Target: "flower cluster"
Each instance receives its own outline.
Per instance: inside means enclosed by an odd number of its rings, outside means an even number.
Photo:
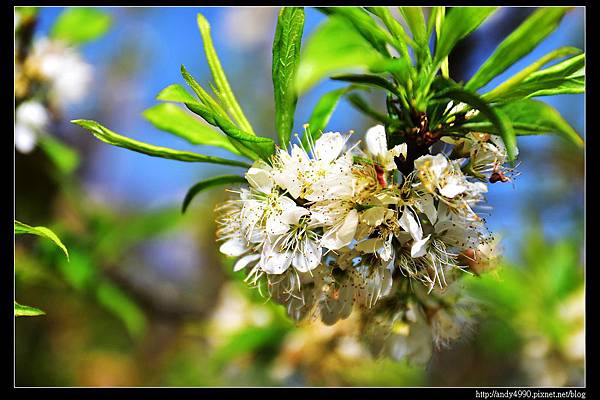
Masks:
[[[245,173],[249,185],[234,192],[236,196],[218,207],[218,235],[221,253],[238,258],[233,270],[247,269],[247,282],[267,292],[276,301],[286,306],[288,313],[296,322],[310,316],[329,324],[348,317],[354,308],[362,310],[365,317],[365,327],[383,327],[384,343],[378,347],[402,358],[411,346],[400,352],[398,341],[433,341],[440,345],[459,336],[458,329],[466,324],[471,307],[465,307],[461,295],[447,296],[447,288],[463,272],[480,273],[495,256],[494,238],[485,231],[484,221],[476,211],[483,206],[487,186],[484,182],[500,171],[507,157],[501,141],[490,135],[470,134],[453,145],[469,155],[455,160],[444,153],[423,155],[414,161],[414,170],[404,177],[396,168],[396,160],[406,160],[408,146],[404,143],[388,149],[385,128],[379,125],[367,130],[363,144],[348,145],[349,136],[331,132],[325,133],[307,150],[294,144],[289,152],[279,148],[269,164],[259,160]],[[419,334],[420,329],[428,330],[428,335]],[[372,332],[374,338],[382,332]]]
[[[18,38],[17,31],[25,23],[19,13],[15,11],[15,89],[16,107],[15,130],[15,148],[22,153],[30,153],[35,147],[38,137],[46,132],[52,116],[61,109],[82,99],[86,94],[92,79],[92,67],[83,60],[75,48],[57,40],[52,40],[46,37],[39,38],[32,42],[22,43]]]

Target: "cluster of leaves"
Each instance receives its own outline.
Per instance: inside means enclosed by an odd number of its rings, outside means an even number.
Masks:
[[[546,103],[530,98],[584,92],[584,56],[580,50],[572,47],[562,47],[550,52],[485,93],[477,92],[528,54],[550,34],[554,31],[569,8],[565,7],[540,8],[532,13],[524,22],[505,38],[466,83],[451,80],[448,64],[448,56],[459,41],[474,31],[496,11],[498,7],[456,7],[446,12],[445,7],[432,7],[426,20],[422,7],[400,7],[399,11],[410,31],[406,32],[399,20],[394,17],[390,9],[383,7],[360,8],[321,8],[330,17],[307,41],[300,65],[298,87],[302,92],[327,75],[358,68],[365,73],[333,75],[333,79],[382,88],[387,92],[387,115],[380,114],[369,107],[368,102],[356,93],[346,94],[351,103],[361,111],[386,125],[389,146],[404,142],[410,144],[426,132],[436,139],[445,136],[462,136],[471,131],[484,132],[501,135],[507,147],[509,158],[513,160],[517,152],[515,135],[555,133],[581,146],[584,142],[555,109]],[[464,118],[470,108],[480,111],[476,118]],[[565,60],[546,68],[542,68],[556,59]],[[467,103],[462,109],[452,109],[458,103]],[[430,142],[420,146],[417,141],[416,147],[428,147]]]
[[[398,18],[386,7],[360,7],[318,8],[329,17],[308,39],[301,50],[305,11],[300,7],[285,7],[280,10],[274,41],[272,70],[275,102],[275,124],[279,147],[286,148],[292,138],[295,109],[298,97],[326,76],[352,84],[325,94],[316,104],[303,139],[304,144],[317,139],[325,128],[340,99],[344,96],[360,111],[386,125],[389,146],[405,142],[409,144],[409,157],[404,162],[408,168],[413,159],[426,152],[431,143],[444,136],[461,137],[472,131],[500,134],[507,146],[510,161],[517,155],[516,136],[555,133],[582,147],[582,139],[554,108],[531,97],[584,92],[584,56],[579,49],[562,47],[549,53],[485,93],[476,92],[529,53],[555,29],[569,8],[565,7],[539,8],[504,40],[466,83],[452,81],[449,74],[448,57],[457,43],[476,30],[498,7],[454,7],[446,13],[445,7],[432,7],[427,18],[422,7],[400,7],[399,11],[410,31],[406,31]],[[273,138],[257,136],[234,95],[213,45],[208,21],[199,13],[197,22],[204,42],[204,51],[214,82],[209,85],[214,95],[210,95],[182,66],[181,75],[194,92],[195,97],[179,84],[168,85],[156,98],[164,102],[146,110],[143,114],[157,128],[178,136],[193,144],[222,147],[235,155],[254,161],[260,159],[268,162],[276,147]],[[206,162],[248,168],[248,162],[210,156],[151,145],[122,136],[94,121],[75,120],[71,122],[86,128],[102,141],[148,155],[188,162]],[[184,201],[183,211],[199,191],[217,185],[245,182],[240,175],[225,175],[203,181],[191,188]],[[356,90],[385,89],[387,102],[387,114],[376,112]],[[173,103],[180,103],[209,124],[203,123]],[[480,112],[473,118],[464,117],[471,108]],[[545,68],[550,62],[563,58],[561,62]],[[363,73],[338,73],[358,69]],[[451,107],[462,103],[462,108]]]

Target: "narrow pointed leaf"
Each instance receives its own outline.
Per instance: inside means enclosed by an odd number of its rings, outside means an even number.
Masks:
[[[546,8],[541,8],[532,13],[526,20],[498,45],[492,54],[482,65],[464,87],[468,90],[476,90],[482,87],[530,52],[551,33],[556,29],[565,14],[570,9],[567,7],[548,7]]]
[[[416,45],[413,49],[416,55],[420,65],[425,63],[431,56],[429,46],[429,38],[427,34],[427,27],[423,13],[422,7],[400,7],[400,12],[410,28],[414,41]]]
[[[164,131],[169,132],[184,139],[192,144],[199,145],[215,146],[223,148],[235,154],[240,155],[238,151],[229,141],[228,137],[218,132],[210,126],[202,123],[180,107],[170,103],[161,103],[145,110],[142,115],[156,127]]]
[[[283,7],[279,13],[273,45],[272,70],[272,76],[274,88],[276,127],[279,139],[279,145],[286,148],[290,140],[293,127],[294,115],[298,96],[296,90],[295,79],[299,63],[301,43],[304,25],[304,9],[300,7]]]
[[[331,79],[334,80],[344,81],[378,87],[385,89],[399,96],[401,95],[399,89],[394,84],[382,77],[377,75],[361,74],[342,74],[340,75],[332,76]]]
[[[436,45],[434,61],[434,65],[437,67],[443,62],[444,58],[448,56],[457,43],[462,39],[478,28],[492,13],[496,11],[497,7],[457,7],[452,9],[446,14],[440,35],[439,40]]]
[[[224,175],[210,178],[206,180],[199,182],[190,188],[187,193],[183,202],[182,207],[182,213],[185,213],[189,205],[196,195],[203,191],[207,189],[215,186],[231,184],[238,183],[248,183],[244,177],[236,175]]]
[[[176,84],[172,84],[163,89],[156,97],[157,100],[184,103],[197,101],[182,85]]]
[[[316,28],[311,35],[306,38],[302,51],[296,79],[296,86],[299,94],[304,93],[325,77],[336,72],[357,72],[366,70],[369,66],[383,59],[380,53],[371,46],[369,42],[360,35],[347,20],[342,17],[333,15]]]
[[[14,304],[14,314],[16,317],[23,316],[37,316],[44,315],[47,314],[43,311],[37,308],[23,305],[19,304],[15,301]]]
[[[482,97],[487,100],[502,97],[503,93],[508,93],[513,88],[551,61],[560,58],[570,55],[577,54],[581,52],[579,49],[572,47],[562,47],[545,55],[511,77],[495,88],[491,91],[484,94]]]
[[[207,20],[202,14],[197,14],[197,22],[204,44],[205,54],[215,82],[217,90],[219,91],[221,97],[224,101],[224,106],[241,128],[250,134],[254,134],[252,127],[243,112],[233,93],[220,62],[212,41],[210,33],[210,26]]]
[[[526,78],[506,91],[495,97],[488,96],[488,101],[492,102],[504,102],[540,96],[544,96],[562,94],[576,94],[585,92],[585,78],[584,74],[585,64],[585,54],[580,54],[549,67],[531,74]]]
[[[392,35],[393,42],[392,43],[399,52],[402,57],[410,62],[411,57],[408,51],[408,45],[414,46],[414,42],[406,32],[400,22],[395,18],[387,7],[366,7],[366,9],[380,18]]]
[[[541,101],[528,99],[508,103],[499,107],[511,121],[517,135],[556,134],[573,143],[578,146],[582,147],[584,143],[581,137],[559,113],[557,110],[550,105]],[[482,121],[474,121],[462,126],[466,129],[492,133],[499,133],[493,125],[488,122]]]
[[[59,238],[53,231],[48,228],[42,226],[34,227],[30,226],[16,220],[14,222],[14,234],[31,234],[39,236],[46,238],[50,240],[64,252],[65,256],[69,259],[69,255],[68,251],[66,247]]]
[[[215,113],[206,107],[198,103],[186,103],[187,108],[200,116],[210,124],[218,127],[228,136],[240,142],[246,148],[251,150],[254,156],[250,157],[254,160],[261,158],[267,162],[275,150],[275,144],[272,139],[251,134],[239,128],[228,119],[217,113]],[[247,155],[243,151],[242,154]]]
[[[200,103],[204,105],[214,112],[219,114],[231,120],[227,113],[219,103],[208,94],[186,69],[183,64],[181,67],[181,73],[184,78],[186,82],[193,90],[198,97],[200,101]],[[221,103],[226,103],[227,99],[223,96],[219,99],[223,102]]]
[[[231,160],[213,156],[208,156],[187,151],[182,151],[149,144],[132,139],[118,134],[108,129],[95,121],[87,120],[72,120],[71,122],[88,130],[96,137],[102,141],[109,144],[152,156],[157,157],[187,162],[202,162],[243,167],[248,168],[250,165],[244,162],[235,160]]]
[[[221,119],[226,121],[231,125],[236,126],[226,112],[196,81],[188,72],[182,64],[181,69],[182,75],[188,84],[194,91],[198,97],[198,100],[191,95],[181,85],[171,85],[159,93],[157,99],[165,101],[173,101],[185,103],[188,108],[192,105],[207,107],[210,113],[219,115]],[[229,136],[228,140],[238,153],[250,159],[255,160],[260,158],[255,152],[248,148],[241,142]],[[212,126],[217,126],[213,122]]]
[[[62,173],[67,174],[71,174],[78,167],[80,160],[78,153],[72,148],[53,135],[40,135],[38,142],[40,146]]]
[[[385,57],[389,57],[389,53],[385,44],[394,44],[391,35],[379,26],[374,19],[370,17],[366,11],[357,7],[319,7],[318,9],[328,15],[337,15],[347,20],[365,40],[370,43],[372,47]]]
[[[435,13],[434,11],[430,17],[433,21],[435,26],[436,34],[436,43],[439,42],[442,28],[445,17],[446,9],[442,6],[440,7],[434,7]],[[441,61],[441,72],[443,77],[449,78],[449,66],[448,55]]]

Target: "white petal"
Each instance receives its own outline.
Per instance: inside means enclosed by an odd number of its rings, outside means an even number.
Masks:
[[[396,169],[396,165],[394,159],[395,157],[399,157],[401,154],[405,159],[407,155],[407,146],[406,142],[396,146],[387,152],[385,156],[384,165],[385,169],[389,171]]]
[[[332,162],[339,156],[343,149],[345,142],[345,140],[340,133],[336,132],[328,132],[323,134],[315,143],[314,150],[314,155],[315,159],[328,163]]]
[[[414,161],[415,169],[422,170],[429,170],[438,180],[449,166],[448,161],[443,154],[438,154],[434,156],[430,155],[421,156],[421,157]]]
[[[29,153],[34,149],[37,142],[37,134],[31,129],[25,125],[18,123],[15,127],[14,136],[15,134],[15,148],[20,152],[25,154]]]
[[[235,237],[228,240],[222,244],[219,248],[220,252],[228,256],[240,256],[248,250],[246,243],[241,237]]]
[[[270,243],[265,243],[261,257],[260,265],[262,270],[268,273],[273,274],[281,274],[286,271],[289,267],[291,263],[292,259],[292,253],[287,251],[281,253],[276,251]]]
[[[429,195],[423,195],[419,200],[416,205],[420,211],[426,214],[429,220],[433,224],[435,224],[437,217],[437,211],[435,207],[434,202],[433,196]]]
[[[415,258],[424,256],[426,253],[427,243],[431,235],[429,235],[422,239],[423,240],[418,240],[414,242],[411,248],[411,257]]]
[[[352,209],[345,218],[342,225],[333,231],[328,232],[321,240],[321,245],[331,250],[337,250],[351,243],[355,235],[358,224],[358,211]]]
[[[391,242],[392,238],[391,234],[388,240],[383,243],[383,245],[378,252],[379,256],[383,259],[382,260],[386,261],[390,260],[393,255]]]
[[[322,253],[322,248],[315,242],[308,239],[304,241],[303,251],[296,254],[293,259],[292,263],[295,268],[300,272],[307,272],[315,268],[320,264]]]
[[[20,104],[16,111],[16,121],[30,126],[37,129],[42,128],[47,124],[49,120],[49,116],[47,111],[45,107],[40,103],[36,101],[27,101],[21,104]]]
[[[298,224],[301,217],[310,214],[310,212],[307,208],[299,207],[294,205],[294,206],[283,210],[280,218],[282,222],[288,225],[294,225]]]
[[[290,155],[283,150],[279,150],[277,154],[281,162],[282,167],[272,172],[273,178],[278,185],[288,190],[288,191],[294,198],[298,198],[301,194],[304,182],[301,178],[301,171],[304,171],[309,165],[309,160],[307,154],[295,144],[292,149],[292,154]]]
[[[289,229],[289,224],[285,223],[281,217],[281,215],[270,215],[266,222],[265,226],[267,234],[273,237],[285,234]]]
[[[260,254],[250,254],[240,258],[235,264],[232,271],[236,272],[244,268],[253,261],[258,259],[260,258]]]
[[[270,171],[266,169],[257,161],[247,172],[245,176],[251,186],[255,188],[264,193],[271,193],[273,187],[275,183]],[[268,167],[266,163],[263,162],[261,163]]]
[[[451,177],[448,181],[446,185],[440,189],[440,194],[448,198],[453,198],[459,194],[463,193],[467,188],[461,181],[461,180],[455,177]]]
[[[412,238],[415,240],[420,240],[422,237],[422,229],[414,217],[412,212],[405,208],[405,209],[401,218],[399,221],[400,226],[406,231],[410,233]]]
[[[352,240],[356,231],[358,224],[358,214],[357,210],[353,209],[347,215],[342,226],[338,231],[338,235],[342,241],[346,241],[348,245]]]
[[[472,183],[472,186],[476,192],[482,193],[486,193],[488,192],[488,188],[486,184],[482,182],[474,182],[476,183]]]
[[[365,141],[367,150],[372,156],[377,157],[383,157],[388,153],[386,135],[385,129],[383,125],[377,125],[368,129],[365,135]]]

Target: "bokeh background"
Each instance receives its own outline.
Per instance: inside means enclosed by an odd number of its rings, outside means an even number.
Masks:
[[[584,152],[553,136],[520,137],[520,175],[511,183],[490,185],[488,228],[501,234],[504,264],[488,278],[468,281],[468,290],[483,300],[485,310],[471,330],[449,348],[439,349],[425,368],[389,360],[371,360],[352,333],[351,319],[330,328],[316,323],[294,326],[280,309],[243,285],[242,276],[231,272],[231,261],[220,256],[214,241],[213,206],[226,197],[220,188],[199,196],[184,217],[178,209],[188,188],[203,178],[231,171],[231,167],[184,163],[154,158],[104,144],[68,121],[76,118],[95,119],[115,131],[149,143],[220,156],[220,149],[198,148],[156,129],[139,114],[156,103],[155,95],[168,84],[184,82],[179,72],[182,63],[202,85],[211,81],[195,16],[201,11],[210,23],[216,48],[237,97],[256,131],[274,138],[271,50],[278,8],[207,7],[133,8],[100,8],[114,18],[108,34],[80,48],[83,56],[94,68],[94,79],[85,100],[66,109],[50,132],[80,153],[80,165],[70,179],[55,173],[46,153],[38,150],[26,155],[16,152],[16,219],[30,224],[48,226],[57,232],[72,254],[69,264],[48,242],[19,236],[15,243],[16,297],[18,302],[43,308],[47,316],[15,320],[16,386],[513,386],[578,386],[584,384]],[[470,37],[461,42],[450,58],[450,74],[456,80],[466,80],[491,53],[499,42],[535,9],[518,7],[501,9]],[[585,9],[576,7],[538,48],[491,83],[491,87],[549,51],[567,45],[585,49]],[[584,95],[566,95],[542,99],[553,105],[585,139]],[[373,123],[342,100],[328,126],[331,130],[363,132]],[[295,130],[300,133],[320,95],[343,84],[324,80],[299,100]],[[40,8],[36,35],[45,36],[63,7]],[[306,9],[305,38],[325,19],[317,10]],[[374,104],[382,106],[381,98],[373,97]]]

